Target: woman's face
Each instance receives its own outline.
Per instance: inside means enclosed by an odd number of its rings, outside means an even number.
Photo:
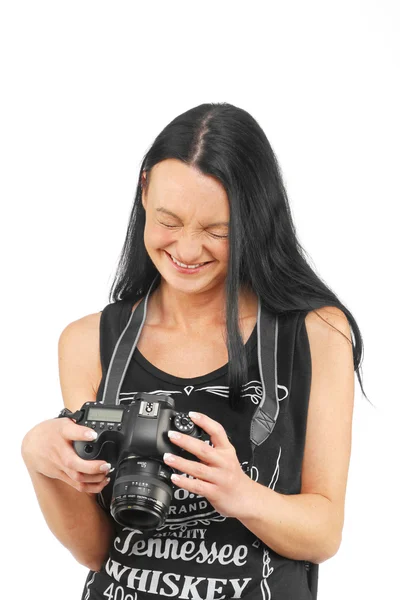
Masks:
[[[228,232],[229,222],[229,208],[228,197],[222,184],[213,177],[205,175],[175,158],[162,161],[153,167],[148,189],[143,185],[142,202],[146,212],[146,221],[144,235],[144,244],[152,261],[161,275],[173,288],[186,292],[197,292],[209,290],[224,283],[227,272],[229,252]],[[209,263],[193,270],[176,266],[171,257],[188,266]]]

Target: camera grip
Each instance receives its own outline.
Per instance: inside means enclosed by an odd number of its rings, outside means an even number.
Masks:
[[[73,441],[73,446],[76,452],[81,458],[86,459],[94,459],[98,458],[100,447],[93,442],[79,441]]]
[[[96,440],[95,442],[73,441],[73,446],[76,452],[82,459],[89,460],[104,460],[113,465],[117,460],[117,449],[115,443],[110,440]]]

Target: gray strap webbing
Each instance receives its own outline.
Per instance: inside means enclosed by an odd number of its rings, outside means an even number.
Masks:
[[[101,403],[108,405],[114,405],[119,404],[119,394],[132,356],[137,344],[146,318],[148,298],[157,278],[155,278],[151,284],[144,300],[142,299],[131,315],[125,328],[121,334],[115,346],[108,368]]]
[[[258,446],[264,442],[272,432],[277,420],[279,412],[279,407],[277,381],[277,354],[278,332],[278,317],[272,315],[264,309],[259,301],[258,306],[257,331],[258,363],[262,386],[263,394],[261,401],[252,418],[250,433],[250,440],[253,446]]]

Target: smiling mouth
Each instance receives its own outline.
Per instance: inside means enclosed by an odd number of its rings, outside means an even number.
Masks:
[[[199,263],[196,265],[186,265],[183,263],[179,263],[176,258],[166,251],[165,251],[172,261],[173,262],[182,268],[192,269],[196,269],[207,264],[214,261],[207,261],[200,263]]]

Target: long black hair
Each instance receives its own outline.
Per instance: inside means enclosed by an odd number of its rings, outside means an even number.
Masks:
[[[136,301],[145,295],[158,272],[147,252],[144,243],[145,211],[142,204],[142,173],[146,172],[146,187],[150,184],[152,167],[164,159],[177,159],[207,175],[217,178],[223,185],[228,196],[230,211],[229,238],[229,262],[226,283],[226,339],[229,359],[228,382],[230,391],[229,402],[233,408],[239,407],[241,387],[247,374],[247,357],[238,324],[239,289],[249,286],[257,294],[266,309],[277,315],[285,315],[294,311],[310,311],[326,306],[336,306],[344,312],[351,326],[354,339],[352,343],[354,366],[362,392],[365,397],[360,373],[363,350],[362,336],[353,315],[314,271],[307,260],[307,254],[298,241],[279,164],[265,133],[254,118],[246,111],[228,103],[204,103],[185,112],[174,119],[161,131],[143,158],[125,240],[109,296],[109,301],[125,300]]]

